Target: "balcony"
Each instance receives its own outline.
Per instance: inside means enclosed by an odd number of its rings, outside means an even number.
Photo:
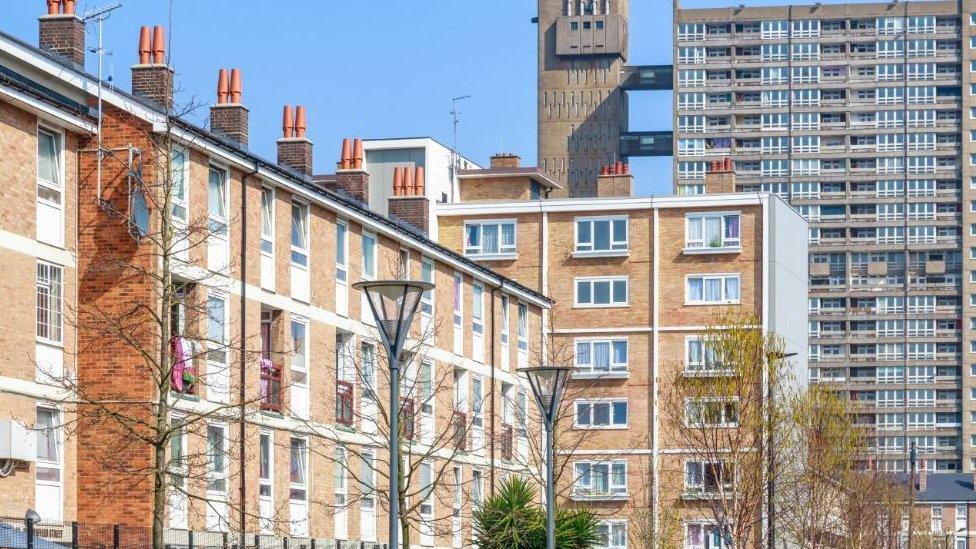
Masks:
[[[501,438],[500,451],[502,460],[507,461],[511,461],[513,458],[514,436],[514,430],[512,425],[506,425],[508,424],[502,426],[501,433]]]
[[[452,416],[451,423],[451,435],[453,444],[456,450],[461,451],[465,451],[467,448],[466,439],[467,441],[467,418],[465,412],[455,411]]]
[[[262,410],[277,412],[281,412],[282,404],[282,369],[281,365],[274,364],[270,359],[261,359],[260,395],[261,397],[260,406]]]

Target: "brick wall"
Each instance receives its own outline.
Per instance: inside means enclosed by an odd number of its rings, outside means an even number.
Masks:
[[[401,220],[419,229],[425,233],[429,231],[430,211],[430,201],[424,196],[396,196],[389,199],[389,216]]]
[[[172,69],[166,66],[156,65],[140,65],[132,67],[132,94],[147,99],[165,108],[171,108],[173,104],[174,80],[174,73]]]
[[[465,178],[460,180],[459,187],[460,201],[465,202],[498,200],[530,200],[530,191],[532,182],[531,178],[522,176],[512,177],[491,177]]]
[[[85,26],[81,19],[74,15],[47,15],[39,18],[39,44],[41,48],[61,56],[70,61],[79,65],[84,65],[85,57]]]

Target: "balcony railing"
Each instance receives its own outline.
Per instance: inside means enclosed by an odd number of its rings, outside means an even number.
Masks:
[[[354,400],[353,385],[345,381],[336,381],[336,423],[351,427],[354,423]]]

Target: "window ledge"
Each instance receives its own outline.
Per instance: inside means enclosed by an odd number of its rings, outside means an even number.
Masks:
[[[623,304],[574,304],[573,309],[605,309],[622,308],[626,308],[630,306],[627,302]]]
[[[515,253],[510,253],[508,254],[466,254],[465,257],[469,259],[480,261],[506,261],[517,260],[519,254]]]
[[[357,431],[354,427],[345,425],[340,423],[336,423],[335,426],[337,430],[339,430],[351,433],[356,433]]]
[[[629,495],[625,493],[621,494],[594,494],[576,493],[574,492],[571,497],[572,500],[577,501],[626,501],[629,499]]]
[[[741,305],[741,301],[717,301],[715,302],[685,302],[684,305],[687,306],[693,306],[697,307],[702,306],[712,306],[735,305]]]
[[[263,416],[271,417],[281,419],[285,416],[280,412],[269,410],[262,409],[260,412]]]
[[[735,375],[732,369],[716,369],[714,370],[683,370],[682,374],[684,377],[695,378],[728,377]]]
[[[629,249],[625,250],[597,251],[577,251],[572,253],[570,257],[577,258],[601,258],[624,257],[629,257],[630,253]]]
[[[735,246],[733,247],[713,247],[691,248],[686,247],[682,250],[684,254],[727,254],[742,253],[742,246]]]
[[[629,371],[619,371],[617,372],[609,371],[607,372],[576,372],[572,373],[572,379],[584,379],[582,380],[590,379],[594,380],[611,379],[629,379]]]

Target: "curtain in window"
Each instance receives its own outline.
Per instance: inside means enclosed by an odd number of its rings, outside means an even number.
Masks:
[[[613,343],[613,363],[620,365],[625,365],[628,360],[628,346],[626,341],[617,341]]]
[[[61,184],[59,175],[60,173],[58,148],[57,137],[52,134],[42,131],[38,133],[38,177],[45,183],[54,187],[60,188]]]
[[[515,234],[515,225],[510,223],[501,225],[501,246],[504,251],[514,251],[516,239]]]
[[[480,226],[476,224],[472,224],[467,226],[467,246],[477,248],[479,242]]]
[[[740,219],[738,215],[730,215],[724,217],[725,225],[725,238],[728,239],[738,240],[740,235],[739,230],[739,221]]]
[[[593,344],[593,368],[599,370],[603,370],[605,371],[610,369],[610,342],[598,342]]]
[[[704,300],[708,302],[721,301],[722,279],[705,279],[704,284]]]
[[[305,441],[300,439],[292,439],[290,447],[290,482],[294,484],[305,484],[306,480]]]
[[[300,250],[307,250],[307,243],[306,211],[303,206],[296,204],[292,204],[292,246]]]
[[[689,244],[693,244],[698,243],[704,240],[702,226],[704,221],[700,218],[695,218],[688,221],[688,238]]]
[[[722,222],[720,217],[707,217],[704,221],[705,226],[704,229],[704,239],[707,245],[712,246],[721,244],[722,227],[721,229]]]
[[[211,216],[222,220],[226,218],[226,188],[224,176],[221,172],[212,169],[209,173],[208,190],[208,210]]]
[[[608,465],[604,464],[593,465],[591,472],[592,484],[593,491],[599,493],[606,493],[609,491],[610,477],[610,473]]]
[[[262,215],[261,234],[265,237],[273,237],[272,232],[272,191],[268,189],[262,189]]]
[[[577,366],[582,367],[590,366],[592,364],[592,360],[590,352],[590,343],[581,342],[576,344],[576,362]]]
[[[700,341],[696,340],[688,340],[688,364],[701,364],[703,359],[702,352],[702,345]]]
[[[612,466],[612,485],[618,487],[626,487],[626,467],[624,463],[614,463]]]
[[[730,277],[725,280],[725,287],[726,299],[735,301],[739,299],[740,282],[739,278],[735,277]]]
[[[499,249],[498,244],[498,225],[484,225],[482,228],[482,243],[481,252],[487,254],[498,253]]]
[[[38,410],[35,427],[37,435],[37,458],[46,461],[55,462],[59,462],[59,449],[58,444],[56,412],[49,410]]]
[[[690,278],[688,281],[688,300],[693,302],[702,301],[704,296],[703,287],[703,279],[699,278]]]

